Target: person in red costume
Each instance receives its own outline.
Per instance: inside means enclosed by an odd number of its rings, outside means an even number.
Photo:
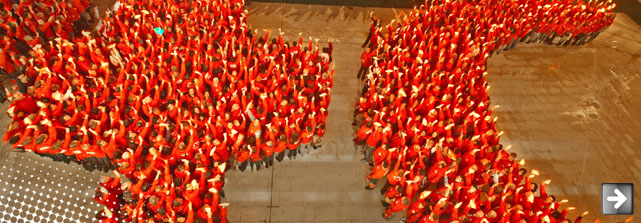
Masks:
[[[357,74],[357,78],[361,79],[361,80],[365,78],[366,73],[367,73],[369,68],[371,65],[371,61],[373,56],[370,48],[368,46],[363,53],[361,55],[361,67],[358,72]]]

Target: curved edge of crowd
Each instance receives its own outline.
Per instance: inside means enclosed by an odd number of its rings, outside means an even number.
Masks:
[[[407,14],[401,13],[386,26],[371,13],[372,24],[361,57],[361,67],[356,77],[365,81],[361,95],[356,104],[354,114],[355,145],[364,155],[363,161],[371,167],[365,188],[372,191],[379,185],[384,210],[382,217],[389,220],[396,214],[401,214],[401,222],[580,222],[589,213],[585,211],[572,221],[567,215],[576,208],[566,206],[567,200],[559,200],[545,191],[551,181],[546,179],[536,183],[540,171],[524,169],[525,160],[516,161],[517,155],[498,142],[503,133],[496,130],[493,112],[487,92],[489,86],[485,79],[487,58],[514,47],[519,43],[541,43],[563,46],[582,45],[592,40],[612,24],[615,15],[611,10],[616,6],[612,2],[555,0],[549,1],[509,1],[485,0],[480,2],[464,1],[429,1]]]

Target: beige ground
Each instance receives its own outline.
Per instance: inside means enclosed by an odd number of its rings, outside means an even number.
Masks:
[[[492,58],[489,64],[490,93],[493,103],[501,105],[496,114],[499,118],[498,129],[506,131],[502,143],[513,145],[513,150],[528,161],[527,167],[539,169],[543,175],[537,180],[552,179],[552,185],[549,190],[560,199],[567,198],[579,210],[590,210],[590,220],[598,217],[610,223],[626,217],[605,217],[600,215],[600,184],[604,182],[631,182],[641,186],[641,104],[641,45],[641,28],[623,15],[618,15],[613,27],[587,46],[563,48],[539,45],[521,45],[512,51]],[[388,23],[396,11],[392,9],[381,9],[258,3],[253,3],[249,8],[249,22],[256,28],[282,29],[286,34],[286,40],[294,40],[299,32],[319,38],[320,42],[334,41],[334,59],[337,64],[325,147],[303,157],[260,172],[229,172],[225,190],[230,204],[230,220],[235,223],[242,222],[384,222],[381,216],[380,194],[363,189],[367,167],[359,161],[360,156],[352,147],[353,132],[350,127],[352,110],[360,88],[360,82],[354,77],[359,67],[360,45],[366,36],[370,23],[366,15],[371,9]],[[0,147],[0,222],[88,222],[97,206],[90,201],[100,173],[88,173],[76,165],[58,163],[30,154],[11,152],[9,146],[3,143]],[[0,114],[0,126],[6,126],[9,118]],[[39,211],[29,205],[38,207],[49,211]],[[637,205],[636,213],[641,213],[641,205]],[[398,223],[398,215],[392,222]],[[638,192],[635,201],[641,198]],[[22,216],[26,221],[14,216]]]
[[[641,37],[641,28],[623,14],[619,14],[613,26],[587,46],[563,48],[537,45],[523,45],[506,54],[491,59],[489,65],[489,82],[492,87],[490,93],[493,102],[502,106],[496,114],[499,118],[498,128],[506,132],[502,142],[513,145],[514,150],[523,158],[529,161],[528,166],[542,171],[542,177],[538,180],[552,179],[553,185],[549,191],[561,198],[568,198],[578,210],[587,210],[591,212],[590,218],[598,217],[607,222],[624,219],[620,217],[601,217],[601,183],[636,183],[635,213],[641,213],[641,192],[637,189],[641,182]],[[634,222],[641,222],[638,217]]]

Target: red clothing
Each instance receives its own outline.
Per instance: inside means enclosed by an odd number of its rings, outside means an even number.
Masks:
[[[373,55],[374,54],[370,53],[363,52],[361,55],[361,66],[364,67],[370,67],[372,63],[372,59]]]
[[[35,101],[32,97],[28,96],[25,96],[24,99],[20,100],[14,102],[14,113],[16,113],[19,111],[23,112],[26,114],[31,114],[35,113],[38,109],[38,107]]]

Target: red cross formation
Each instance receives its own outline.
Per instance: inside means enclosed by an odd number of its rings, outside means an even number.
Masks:
[[[431,1],[392,22],[385,28],[373,17],[370,49],[366,50],[361,57],[366,64],[372,59],[363,93],[356,105],[357,132],[355,142],[364,147],[366,159],[373,167],[367,178],[369,182],[367,189],[373,189],[381,178],[387,181],[382,190],[384,194],[385,218],[390,218],[394,213],[406,211],[406,222],[562,222],[574,207],[560,207],[566,200],[558,201],[546,193],[547,180],[536,186],[531,182],[540,174],[535,169],[528,173],[523,167],[525,160],[516,161],[514,153],[508,152],[509,146],[505,148],[498,142],[503,132],[497,132],[487,91],[486,72],[487,58],[511,48],[520,42],[540,42],[557,45],[581,45],[591,40],[612,23],[615,16],[612,3],[557,0],[545,1],[525,0]]]
[[[25,95],[16,95],[8,111],[14,121],[9,127],[5,140],[13,139],[14,147],[49,155],[65,155],[81,161],[93,160],[117,167],[116,178],[103,178],[96,200],[105,206],[100,222],[109,222],[156,219],[171,222],[193,222],[197,220],[226,222],[226,204],[219,201],[225,171],[239,163],[258,161],[272,155],[294,151],[303,138],[322,135],[329,99],[333,70],[328,66],[331,50],[323,52],[310,41],[305,52],[300,38],[298,47],[285,48],[281,37],[274,43],[259,44],[255,36],[251,39],[242,0],[224,1],[215,0],[185,1],[131,0],[122,2],[119,10],[103,21],[104,27],[98,34],[88,34],[72,39],[57,39],[48,47],[36,49],[31,71],[37,76],[34,87]],[[374,26],[372,40],[376,55],[369,76],[368,89],[357,106],[365,118],[383,134],[379,138],[391,147],[383,162],[377,161],[374,166],[387,162],[384,174],[400,196],[389,196],[391,205],[385,215],[408,209],[408,221],[449,222],[445,219],[468,218],[478,222],[497,220],[491,216],[478,216],[478,211],[493,212],[498,216],[518,216],[543,220],[556,219],[553,213],[559,206],[540,205],[528,183],[531,177],[515,174],[521,168],[497,145],[501,133],[495,133],[485,82],[485,64],[489,55],[526,37],[530,40],[541,40],[575,44],[588,40],[612,22],[611,5],[588,3],[489,0],[433,2],[428,8],[415,9],[396,26],[389,26],[389,39],[378,35],[381,28]],[[281,132],[301,132],[299,137],[286,136],[283,148],[277,136],[271,138],[273,144],[256,148],[261,143],[241,138]],[[524,199],[534,216],[506,206],[518,199]],[[490,189],[472,186],[499,176]],[[265,98],[286,98],[289,103],[277,104]],[[264,80],[274,77],[279,86],[265,85]],[[514,170],[501,173],[488,171],[499,167]],[[120,174],[124,174],[132,183],[120,184]],[[399,109],[386,109],[387,99]],[[277,112],[281,115],[263,116],[265,112]],[[315,133],[311,135],[305,130],[309,125]],[[206,119],[195,115],[207,111]],[[223,72],[213,71],[213,67],[222,67]],[[205,61],[187,65],[185,61]],[[383,177],[370,175],[369,180]],[[420,131],[433,138],[423,137]]]

